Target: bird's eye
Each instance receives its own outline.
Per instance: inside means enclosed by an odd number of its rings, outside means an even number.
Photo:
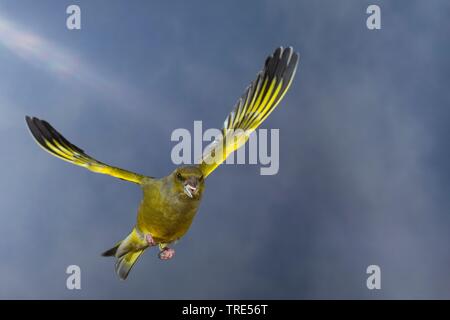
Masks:
[[[182,180],[182,176],[178,171],[177,175],[176,175],[179,180]]]

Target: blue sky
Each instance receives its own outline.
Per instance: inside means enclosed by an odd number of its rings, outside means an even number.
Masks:
[[[448,38],[450,6],[447,1],[261,1],[250,3],[239,1],[43,1],[0,1],[0,134],[2,178],[0,182],[0,229],[3,239],[0,243],[0,298],[344,298],[450,298],[450,252],[447,246],[450,240],[450,171],[448,146],[449,116],[450,44]],[[101,161],[152,176],[164,176],[175,168],[170,159],[171,133],[176,128],[193,128],[193,120],[202,120],[205,128],[219,127],[246,86],[253,80],[268,54],[281,45],[294,47],[301,57],[296,79],[281,105],[270,116],[262,127],[280,129],[280,172],[275,176],[261,176],[257,165],[222,166],[209,177],[203,203],[189,233],[176,245],[177,255],[170,263],[157,260],[156,252],[147,251],[126,282],[118,281],[113,271],[113,260],[100,257],[101,252],[129,233],[134,223],[141,194],[138,187],[109,177],[94,174],[49,156],[35,145],[25,126],[24,115],[33,115],[48,120],[70,140]],[[82,31],[70,31],[65,28],[66,6],[78,3],[82,12]],[[82,267],[82,291],[67,291],[65,268],[72,263]],[[382,290],[367,290],[365,268],[373,263],[382,267]],[[367,5],[379,4],[382,15],[382,30],[370,31],[365,27]]]

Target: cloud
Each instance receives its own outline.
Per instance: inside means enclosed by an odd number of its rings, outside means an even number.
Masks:
[[[44,38],[0,16],[0,48],[15,53],[0,75],[0,145],[5,146],[0,162],[4,171],[0,180],[0,222],[2,237],[0,252],[5,258],[0,267],[0,298],[278,298],[449,298],[450,292],[446,281],[450,256],[446,244],[450,241],[448,139],[448,76],[447,23],[436,6],[401,6],[382,4],[383,30],[374,33],[365,28],[366,3],[325,1],[319,5],[292,1],[235,7],[237,2],[220,3],[221,10],[213,10],[202,3],[190,3],[185,10],[173,10],[177,3],[152,5],[142,1],[124,11],[125,2],[111,7],[100,1],[82,3],[83,10],[99,13],[76,52],[60,45],[65,37]],[[170,132],[177,127],[192,128],[192,120],[202,119],[207,127],[220,124],[273,46],[292,44],[302,55],[296,80],[280,106],[265,122],[264,128],[280,128],[280,170],[277,175],[261,177],[257,166],[222,166],[208,179],[205,197],[191,230],[176,246],[177,258],[167,263],[157,260],[155,251],[146,252],[126,282],[118,282],[113,271],[113,260],[100,258],[98,254],[130,232],[141,196],[137,187],[69,165],[39,150],[30,137],[23,120],[23,111],[44,114],[66,137],[103,162],[160,177],[174,167],[170,162]],[[124,99],[131,99],[128,88],[101,70],[121,70],[146,99],[138,96],[135,109],[129,109],[133,102],[111,111],[109,102],[96,98],[116,93]],[[65,290],[66,266],[77,263],[82,269],[82,291]],[[367,265],[378,264],[382,270],[382,289],[379,293],[365,289]],[[50,23],[54,4],[48,0],[48,9],[33,14],[33,25]],[[99,53],[97,43],[101,32],[103,51],[111,54],[106,58]],[[100,59],[83,61],[78,52]],[[93,90],[70,90],[76,84]],[[22,11],[22,2],[10,6]],[[232,23],[222,17],[234,15]]]
[[[36,67],[42,68],[61,78],[68,80],[74,80],[103,94],[121,102],[137,95],[135,92],[124,84],[114,79],[109,75],[100,72],[93,66],[87,63],[72,53],[67,49],[52,42],[39,35],[27,30],[22,26],[4,17],[0,16],[0,45],[2,45],[19,57]]]

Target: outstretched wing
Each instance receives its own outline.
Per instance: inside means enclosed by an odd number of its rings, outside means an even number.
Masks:
[[[222,131],[222,136],[214,141],[205,149],[200,162],[200,167],[205,177],[207,176],[228,157],[229,154],[233,152],[246,143],[250,135],[269,115],[275,108],[282,99],[289,88],[294,77],[297,67],[299,58],[298,54],[293,51],[292,47],[284,49],[279,46],[272,55],[267,58],[263,70],[258,73],[257,77],[246,90],[235,106],[233,110],[226,119]]]
[[[98,173],[105,174],[118,178],[139,184],[141,184],[146,177],[135,173],[105,164],[89,156],[81,149],[71,143],[66,139],[46,121],[33,117],[26,116],[26,122],[32,134],[36,141],[44,150],[61,159],[76,165],[81,166],[91,171]]]

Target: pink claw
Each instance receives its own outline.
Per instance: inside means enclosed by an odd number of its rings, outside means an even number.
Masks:
[[[175,250],[171,248],[164,248],[159,254],[159,258],[162,260],[168,260],[174,257],[175,253]]]
[[[156,244],[156,243],[151,235],[152,234],[146,234],[145,237],[145,239],[148,245],[151,246],[155,246]]]

